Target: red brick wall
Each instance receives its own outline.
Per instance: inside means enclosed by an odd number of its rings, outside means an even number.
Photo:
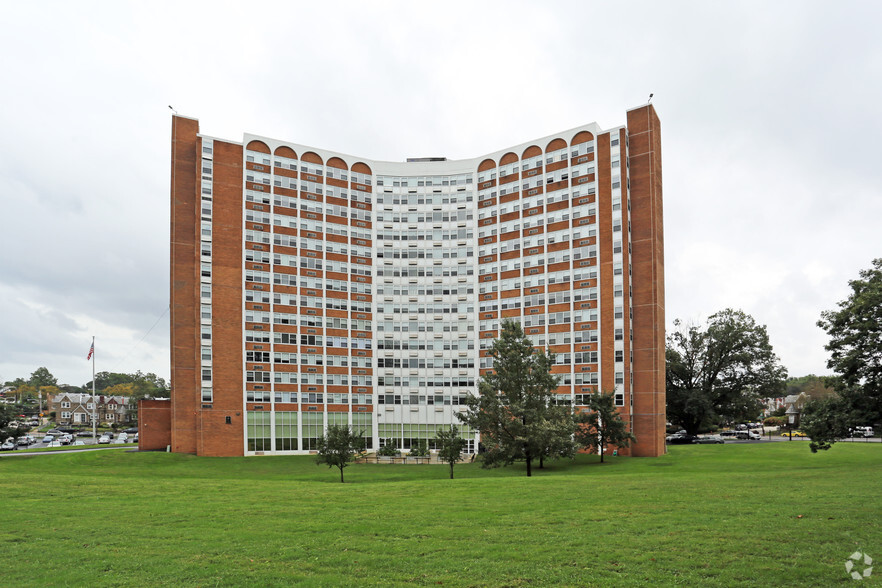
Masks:
[[[156,450],[165,450],[171,443],[171,402],[167,400],[151,400],[141,399],[139,403],[139,450],[143,451]]]
[[[197,135],[199,131],[198,121],[173,115],[172,122],[171,200],[171,242],[170,246],[171,266],[170,284],[171,360],[171,442],[173,451],[196,453],[196,419],[200,398],[198,298],[199,300],[199,227],[201,142]]]
[[[666,417],[665,392],[665,332],[663,227],[660,122],[652,106],[648,105],[628,112],[627,117],[632,205],[632,240],[634,332],[634,432],[638,439],[632,453],[637,456],[658,456],[665,452],[664,438]]]

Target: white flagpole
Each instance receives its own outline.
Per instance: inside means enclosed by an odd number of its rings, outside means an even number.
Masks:
[[[97,402],[95,376],[95,353],[94,348],[95,338],[93,335],[92,350],[92,391],[93,409],[92,413],[93,433],[93,443],[97,441],[97,434],[96,430],[97,424]]]

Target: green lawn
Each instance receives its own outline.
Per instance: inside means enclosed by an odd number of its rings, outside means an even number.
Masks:
[[[361,464],[346,468],[347,484],[339,484],[339,474],[307,457],[202,458],[184,455],[111,451],[0,458],[0,586],[244,586],[332,585],[535,586],[851,586],[843,563],[857,549],[882,559],[882,444],[837,444],[831,451],[814,455],[801,443],[671,446],[669,455],[658,459],[613,458],[601,466],[593,455],[554,464],[526,479],[522,465],[487,472],[472,464],[458,464],[454,481],[445,466]],[[879,585],[882,568],[861,585]]]

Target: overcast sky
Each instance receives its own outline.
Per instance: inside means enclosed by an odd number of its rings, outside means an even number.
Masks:
[[[381,160],[401,161],[410,156],[469,158],[591,122],[607,128],[624,124],[626,110],[645,103],[650,93],[662,123],[667,318],[700,321],[724,307],[741,308],[767,326],[773,346],[792,376],[826,373],[825,333],[814,325],[822,312],[848,296],[847,282],[882,254],[882,166],[880,160],[882,61],[882,4],[871,2],[505,2],[5,2],[0,34],[3,91],[0,100],[0,240],[0,381],[24,377],[44,365],[64,383],[83,384],[92,378],[86,354],[95,335],[98,371],[169,373],[168,279],[170,104],[181,114],[200,119],[202,133],[239,142],[247,132]]]

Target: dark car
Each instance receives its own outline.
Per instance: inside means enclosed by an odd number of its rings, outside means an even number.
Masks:
[[[667,443],[672,444],[692,444],[697,442],[698,438],[697,436],[688,434],[676,434],[667,437],[666,439]]]

